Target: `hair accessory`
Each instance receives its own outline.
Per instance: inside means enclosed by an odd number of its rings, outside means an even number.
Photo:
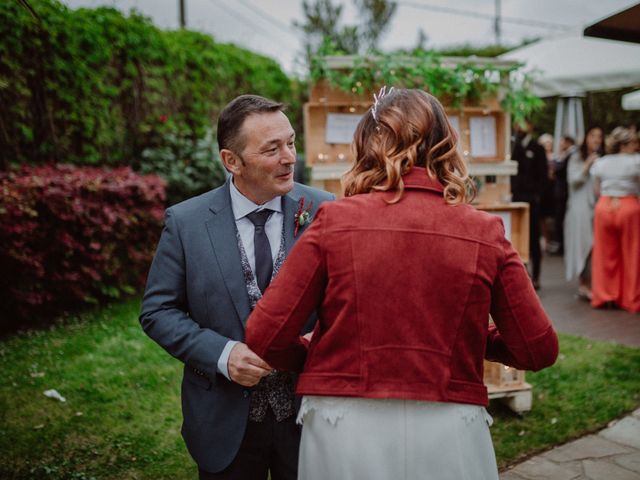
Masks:
[[[379,90],[377,96],[374,92],[373,98],[374,96],[374,103],[371,109],[372,115],[377,124],[378,121],[377,114],[377,109],[380,103],[385,96],[385,95],[389,94],[393,91],[394,87],[392,87],[386,92],[386,85]]]

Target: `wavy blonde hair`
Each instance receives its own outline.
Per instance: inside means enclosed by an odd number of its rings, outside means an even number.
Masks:
[[[615,154],[620,153],[622,147],[639,139],[638,138],[631,129],[624,127],[620,126],[615,128],[614,128],[605,141],[606,145],[606,149],[608,154]]]
[[[467,167],[457,148],[458,136],[448,119],[440,102],[433,96],[423,91],[414,89],[393,89],[378,102],[375,119],[371,113],[365,114],[356,129],[352,146],[356,159],[354,164],[342,179],[344,195],[348,196],[375,191],[397,190],[397,195],[388,203],[397,203],[405,192],[402,176],[416,166],[426,168],[428,175],[437,179],[444,186],[444,199],[450,204],[468,203],[473,197],[476,188],[468,175]]]

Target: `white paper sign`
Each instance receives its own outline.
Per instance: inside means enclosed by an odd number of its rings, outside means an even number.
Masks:
[[[452,126],[456,132],[458,137],[458,149],[459,153],[463,154],[463,145],[461,133],[460,128],[460,120],[458,116],[448,116],[449,120]]]
[[[477,117],[470,117],[470,133],[471,155],[475,157],[497,157],[496,134],[496,120],[494,116],[489,116]]]
[[[327,144],[351,144],[355,130],[362,117],[362,114],[346,114],[330,113],[327,115],[325,140]]]
[[[457,116],[450,116],[448,117],[451,124],[455,130],[458,135],[459,139],[460,137],[460,126],[459,117]]]
[[[511,221],[511,212],[491,212],[492,214],[497,216],[501,218],[502,219],[505,230],[505,238],[510,241],[511,241],[511,228],[512,230]]]

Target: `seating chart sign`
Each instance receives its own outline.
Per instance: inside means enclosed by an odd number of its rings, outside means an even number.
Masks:
[[[458,116],[448,116],[449,120],[451,124],[460,138],[460,121]]]
[[[362,114],[351,114],[327,113],[325,140],[327,144],[351,144],[356,128],[362,117]]]
[[[473,157],[497,157],[496,132],[496,119],[494,116],[470,117],[469,123],[470,131],[470,150]]]

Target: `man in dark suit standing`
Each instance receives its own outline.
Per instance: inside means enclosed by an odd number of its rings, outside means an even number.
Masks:
[[[198,466],[201,479],[231,479],[266,480],[270,471],[272,480],[296,479],[300,428],[295,422],[294,378],[290,374],[273,370],[244,344],[244,324],[250,312],[322,201],[333,199],[329,193],[294,183],[295,134],[281,104],[255,95],[243,95],[230,102],[219,116],[217,133],[221,159],[230,176],[223,186],[169,208],[166,212],[165,224],[150,271],[139,320],[145,332],[173,356],[185,363],[182,386],[183,436],[188,449]],[[308,324],[303,332],[310,331],[312,325]]]
[[[512,200],[518,202],[528,202],[530,207],[529,218],[531,278],[533,285],[536,290],[540,288],[539,282],[542,252],[540,247],[541,221],[540,209],[541,205],[541,196],[545,189],[548,180],[547,171],[547,160],[545,150],[533,137],[533,125],[527,120],[523,125],[519,125],[512,145],[511,158],[519,163],[517,175],[511,177]]]

